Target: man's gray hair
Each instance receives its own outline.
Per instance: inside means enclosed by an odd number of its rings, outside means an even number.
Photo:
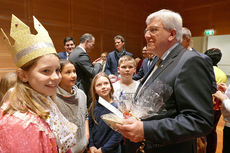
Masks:
[[[192,36],[191,32],[188,28],[184,27],[182,29],[182,39],[191,38]]]
[[[163,9],[161,10],[160,10],[151,14],[147,17],[146,22],[147,26],[149,24],[151,19],[157,18],[161,20],[163,25],[166,30],[176,30],[176,39],[177,41],[181,41],[182,35],[182,18],[179,13],[174,12],[170,10]]]
[[[80,39],[80,43],[83,43],[87,40],[89,40],[89,42],[92,42],[94,37],[93,36],[92,34],[86,33],[82,35]]]

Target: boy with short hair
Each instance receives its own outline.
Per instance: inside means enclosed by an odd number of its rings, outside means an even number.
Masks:
[[[132,97],[133,97],[139,84],[139,81],[136,81],[132,79],[133,75],[136,71],[136,64],[135,59],[128,55],[123,55],[119,60],[118,65],[118,69],[117,67],[119,74],[120,72],[120,80],[114,83],[113,82],[114,92],[114,98],[118,100],[121,95],[129,95]]]

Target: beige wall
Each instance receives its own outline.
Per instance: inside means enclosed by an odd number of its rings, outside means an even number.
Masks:
[[[204,52],[209,49],[212,48],[218,48],[221,50],[222,54],[222,58],[220,62],[218,63],[218,67],[224,71],[229,77],[230,75],[230,40],[230,35],[218,35],[218,36],[194,37],[192,37],[193,48],[197,50],[197,51]]]

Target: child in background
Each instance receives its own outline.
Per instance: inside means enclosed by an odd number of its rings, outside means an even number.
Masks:
[[[113,82],[114,94],[114,98],[117,99],[123,95],[124,96],[129,96],[129,98],[132,98],[134,95],[139,84],[139,81],[136,81],[132,79],[134,72],[135,74],[136,68],[136,63],[134,59],[130,56],[128,55],[124,55],[119,59],[118,66],[118,71],[120,74],[120,80],[114,83]]]
[[[114,104],[112,96],[113,94],[113,89],[112,84],[110,80],[107,75],[103,72],[101,72],[96,75],[92,81],[91,88],[92,102],[91,107],[91,111],[89,117],[89,125],[90,133],[89,148],[91,153],[119,153],[121,152],[120,143],[122,139],[122,135],[119,133],[113,130],[101,119],[101,115],[109,113],[112,113],[106,108],[98,103],[99,97],[103,98],[104,99],[112,105],[116,107],[115,102]]]
[[[218,84],[218,91],[213,96],[222,102],[222,107],[221,111],[223,115],[225,123],[225,125],[223,131],[223,153],[228,153],[230,152],[230,148],[229,144],[230,140],[230,86],[227,87],[225,83],[222,83]]]
[[[76,145],[70,149],[74,153],[80,153],[84,152],[88,143],[89,135],[88,117],[86,116],[88,115],[87,110],[87,98],[83,91],[76,86],[75,83],[77,78],[76,71],[74,66],[70,61],[66,60],[61,60],[60,63],[61,68],[60,69],[62,77],[62,79],[58,87],[57,92],[56,103],[59,109],[64,116],[71,122],[77,125],[79,129],[78,128],[77,135],[77,145]]]
[[[77,131],[77,126],[67,120],[61,113],[53,101],[59,83],[61,79],[60,70],[60,65],[58,56],[48,33],[38,20],[34,16],[34,27],[38,33],[35,35],[30,33],[30,28],[12,14],[11,35],[15,42],[13,46],[10,43],[4,31],[0,31],[0,40],[5,42],[11,51],[17,67],[16,73],[18,78],[15,86],[3,103],[0,109],[0,152],[3,153],[56,153],[64,153],[68,151],[70,147],[76,144],[76,140],[75,136]]]
[[[17,76],[15,72],[10,72],[6,74],[1,78],[0,83],[0,107],[2,103],[1,104],[2,99],[9,89],[13,87],[15,84],[17,80]]]

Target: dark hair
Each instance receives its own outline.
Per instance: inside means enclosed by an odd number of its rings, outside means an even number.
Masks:
[[[94,37],[93,36],[92,34],[86,33],[82,35],[80,39],[80,43],[84,43],[87,39],[89,42],[92,42]]]
[[[74,41],[73,42],[75,45],[75,41],[73,37],[65,37],[64,42],[64,46],[66,43],[66,42],[70,41]]]
[[[210,57],[212,61],[214,66],[218,66],[217,65],[221,59],[222,55],[221,50],[217,48],[212,48],[206,51],[205,52],[204,54]]]
[[[74,65],[71,61],[64,59],[60,59],[60,71],[61,73],[65,65],[69,64],[73,64]]]
[[[118,35],[114,37],[114,41],[116,39],[120,39],[124,44],[125,40],[124,37],[120,35]]]

